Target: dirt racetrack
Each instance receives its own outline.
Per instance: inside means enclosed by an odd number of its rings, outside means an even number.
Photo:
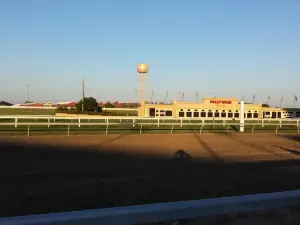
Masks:
[[[244,134],[183,134],[173,135],[149,134],[145,135],[72,136],[7,137],[0,137],[0,217],[107,207],[196,199],[299,189],[300,187],[300,135]]]

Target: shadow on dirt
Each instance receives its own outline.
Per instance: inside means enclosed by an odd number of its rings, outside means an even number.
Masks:
[[[136,150],[131,154],[122,153],[122,147],[115,149],[104,149],[99,150],[82,147],[70,147],[62,146],[58,149],[54,146],[32,144],[28,142],[17,142],[16,138],[14,142],[8,140],[0,143],[0,217],[87,209],[151,203],[187,200],[278,191],[289,190],[300,188],[300,160],[283,159],[279,161],[263,161],[247,163],[223,162],[218,155],[211,159],[195,159],[183,149],[171,154],[167,157],[151,154],[138,154]],[[200,137],[199,141],[213,157],[216,153],[211,148],[207,148],[206,142]],[[181,163],[183,160],[190,163]]]
[[[186,162],[188,161],[189,163],[192,159],[191,155],[190,155],[183,150],[178,150],[174,155],[174,159]]]
[[[214,150],[205,142],[201,136],[196,133],[194,133],[194,136],[198,142],[203,148],[216,162],[220,163],[224,162],[222,160]]]
[[[272,146],[280,149],[293,154],[296,155],[300,155],[300,152],[296,150],[292,149],[288,149],[280,146],[274,145],[272,145]]]
[[[231,128],[236,132],[238,132],[239,131],[237,127],[234,125],[230,125]]]

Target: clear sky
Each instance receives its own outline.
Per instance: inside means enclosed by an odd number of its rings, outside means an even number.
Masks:
[[[68,101],[79,100],[81,93],[81,78],[85,76],[86,86],[86,95],[96,97],[98,101],[115,100],[137,100],[136,64],[141,63],[148,63],[150,68],[150,90],[154,90],[156,100],[163,100],[166,91],[170,92],[167,99],[177,98],[177,92],[185,92],[185,100],[195,101],[196,92],[202,97],[216,96],[221,97],[240,97],[244,95],[249,102],[255,92],[257,102],[261,99],[265,101],[270,94],[272,105],[278,105],[283,94],[285,106],[291,106],[293,102],[293,95],[300,95],[300,0],[253,0],[249,1],[233,0],[108,0],[25,0],[0,0],[0,100],[5,100],[15,103],[27,100],[27,85],[30,84],[30,99],[36,101]]]

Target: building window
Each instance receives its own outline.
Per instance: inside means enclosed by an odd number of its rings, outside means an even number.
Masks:
[[[196,108],[195,111],[198,111]]]
[[[190,109],[187,110],[190,111]]]
[[[208,112],[207,116],[209,117],[213,117],[213,113],[212,112]]]
[[[155,108],[151,108],[150,107],[149,112],[150,117],[155,117]]]
[[[183,112],[179,112],[179,117],[185,117],[185,113]]]
[[[276,118],[277,114],[276,112],[272,112],[272,118]]]
[[[170,111],[166,111],[166,116],[172,116],[172,111],[168,110]]]
[[[234,116],[235,118],[239,118],[239,113],[235,113]]]
[[[281,112],[278,112],[277,114],[277,118],[281,118],[282,117]]]
[[[215,112],[215,117],[219,118],[220,117],[220,113],[219,112]]]
[[[194,117],[199,117],[199,112],[194,112],[194,116],[193,114]]]
[[[233,117],[233,113],[231,112],[228,113],[228,118],[232,118]]]
[[[187,112],[186,115],[186,117],[192,117],[192,112]]]
[[[159,115],[160,114],[156,114],[157,118]]]
[[[201,117],[206,117],[206,112],[201,112]]]
[[[270,112],[265,112],[265,115],[270,115]]]
[[[249,113],[247,113],[247,118],[252,118],[252,113],[247,112]]]
[[[256,113],[258,112],[254,113],[254,118],[258,118],[258,113]]]
[[[180,109],[180,111],[183,111],[183,109]]]
[[[222,112],[221,115],[222,118],[226,118],[226,112]],[[224,110],[223,109],[223,111],[224,111]]]

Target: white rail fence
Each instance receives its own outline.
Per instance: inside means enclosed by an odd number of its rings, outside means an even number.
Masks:
[[[41,106],[43,107],[39,106],[0,106],[0,109],[42,109],[40,110],[47,109],[53,109],[53,110],[59,107],[60,106]],[[138,111],[138,109],[136,108],[107,108],[103,107],[102,110],[107,111]]]
[[[210,123],[197,124],[193,123],[180,123],[182,124],[166,123],[161,124],[153,123],[0,123],[0,127],[3,126],[13,126],[17,128],[21,126],[27,126],[27,136],[30,136],[31,128],[34,126],[46,126],[49,128],[52,126],[61,126],[66,127],[66,135],[70,136],[70,130],[72,127],[91,126],[103,126],[105,129],[105,134],[108,135],[109,133],[109,128],[112,128],[114,126],[126,125],[130,125],[133,127],[139,126],[139,134],[142,135],[144,130],[143,131],[143,126],[147,128],[147,126],[157,126],[158,128],[161,126],[171,126],[169,133],[172,134],[179,127],[190,127],[192,126],[194,130],[195,126],[198,126],[199,129],[197,130],[199,134],[202,134],[205,126],[212,126],[214,129],[218,126],[223,126],[228,134],[230,128],[240,124],[228,124],[224,125],[220,124]],[[274,127],[274,131],[277,135],[279,127],[282,127],[282,125],[272,124],[268,124]],[[251,124],[251,134],[255,132],[255,127],[262,125],[260,124]],[[295,125],[294,132],[300,134],[300,125]],[[250,126],[249,124],[244,126]],[[43,131],[47,131],[46,129]],[[154,128],[151,129],[154,130]],[[293,129],[288,129],[291,130]]]
[[[110,128],[122,127],[124,128],[127,126],[138,127],[140,135],[143,133],[143,129],[145,128],[155,129],[154,127],[167,129],[170,129],[170,133],[173,134],[174,130],[179,128],[193,128],[194,129],[198,127],[198,131],[201,135],[204,128],[209,127],[216,128],[222,126],[228,132],[236,126],[240,126],[239,121],[233,122],[230,120],[208,120],[210,121],[183,118],[179,119],[178,118],[168,119],[150,118],[128,117],[100,117],[96,118],[72,117],[41,117],[25,116],[21,117],[1,116],[0,121],[11,120],[15,122],[0,122],[0,126],[12,126],[16,128],[27,126],[27,135],[30,136],[30,131],[33,126],[42,126],[50,128],[52,126],[61,126],[66,127],[67,135],[70,135],[70,128],[74,127],[91,126],[101,126],[105,128],[105,134],[108,135]],[[300,125],[299,120],[260,120],[254,121],[246,120],[244,124],[253,133],[255,132],[255,128],[269,126],[274,127],[274,132],[278,134],[278,130],[284,126],[289,126],[289,130],[293,130],[299,134],[300,132]],[[20,120],[32,120],[29,122],[20,122]],[[104,122],[95,122],[95,120],[101,120]],[[37,122],[42,120],[46,120],[46,122]],[[35,123],[31,121],[35,119]],[[62,121],[64,122],[57,122]]]
[[[68,212],[44,214],[39,215],[25,216],[6,218],[0,218],[0,224],[3,225],[74,225],[97,225],[101,224],[110,225],[128,225],[160,222],[169,221],[174,222],[186,219],[200,218],[206,216],[216,216],[226,214],[244,212],[251,212],[256,211],[260,212],[270,210],[287,208],[288,207],[300,205],[300,190],[296,190],[294,191],[290,191],[271,193],[251,195],[218,198],[177,202],[142,205],[124,207],[108,208]]]

